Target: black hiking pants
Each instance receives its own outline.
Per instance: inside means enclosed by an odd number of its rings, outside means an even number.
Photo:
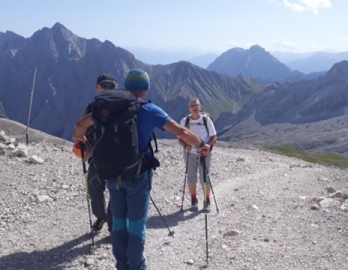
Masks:
[[[88,189],[91,202],[91,206],[93,215],[98,219],[102,219],[107,220],[108,226],[110,233],[112,229],[112,217],[110,203],[110,199],[106,208],[105,188],[106,190],[106,181],[98,179],[95,167],[91,164],[88,169],[88,174],[87,178],[88,182]]]

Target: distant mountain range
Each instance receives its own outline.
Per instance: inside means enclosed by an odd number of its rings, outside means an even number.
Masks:
[[[190,48],[184,49],[171,48],[161,49],[156,48],[152,49],[146,48],[128,47],[126,49],[133,53],[136,58],[147,64],[152,65],[160,64],[163,65],[170,64],[182,61],[186,61],[196,65],[202,68],[205,68],[219,56],[215,53],[210,53],[200,52],[199,50]]]
[[[36,32],[29,38],[25,39],[11,32],[2,33],[0,37],[0,82],[3,87],[0,90],[0,100],[7,115],[10,119],[27,124],[30,98],[34,71],[37,67],[37,73],[31,118],[31,127],[62,138],[71,140],[73,124],[80,118],[83,108],[92,100],[95,93],[95,85],[97,76],[102,73],[110,73],[114,75],[122,88],[125,75],[132,68],[142,68],[150,74],[152,82],[148,97],[153,102],[162,106],[177,122],[188,113],[188,103],[190,98],[194,96],[199,97],[203,105],[216,120],[222,112],[236,113],[251,96],[261,91],[261,87],[248,78],[239,77],[237,78],[210,72],[188,62],[183,62],[167,65],[148,65],[136,59],[133,54],[121,48],[117,47],[108,41],[102,42],[96,39],[85,39],[77,36],[57,22],[52,28],[44,28]]]
[[[348,115],[348,61],[343,61],[334,65],[327,73],[316,80],[289,82],[281,84],[277,83],[267,86],[263,92],[250,98],[241,111],[234,116],[232,122],[230,117],[226,115],[224,129],[228,133],[230,128],[252,117],[262,126],[277,123],[284,123],[297,124],[310,123],[346,115]],[[223,130],[220,134],[225,133]]]
[[[344,60],[348,60],[348,52],[331,53],[329,52],[316,52],[303,54],[299,54],[279,52],[271,52],[274,56],[285,64],[290,68],[294,70],[297,70],[306,74],[317,72],[325,72],[329,70],[334,64],[340,62]]]
[[[101,42],[96,39],[84,39],[74,34],[60,23],[56,23],[52,28],[45,27],[37,31],[29,38],[24,38],[10,31],[0,34],[0,101],[2,105],[1,114],[13,120],[26,124],[28,119],[29,104],[35,67],[37,71],[30,126],[56,136],[70,140],[74,124],[80,117],[84,106],[92,100],[95,93],[96,77],[102,73],[110,73],[114,75],[122,89],[125,75],[132,68],[141,68],[147,71],[151,78],[151,88],[148,95],[149,100],[163,107],[177,122],[188,113],[187,103],[191,97],[196,96],[202,101],[203,109],[213,116],[220,138],[229,139],[229,130],[234,126],[252,117],[261,125],[276,123],[303,123],[319,121],[346,114],[348,103],[345,91],[348,87],[348,66],[346,61],[334,64],[327,73],[309,75],[290,69],[261,47],[256,45],[247,50],[236,48],[230,50],[219,56],[205,69],[186,61],[181,61],[165,65],[149,65],[139,60],[130,52],[107,41]],[[171,137],[167,134],[160,132],[159,137]]]
[[[265,85],[276,81],[297,80],[306,79],[305,74],[297,71],[293,71],[270,54],[261,47],[257,45],[253,45],[248,51],[241,48],[230,49],[221,55],[207,67],[207,70],[214,71],[232,76],[244,75],[251,77],[261,84]]]
[[[154,49],[134,48],[125,48],[133,53],[135,57],[145,63],[153,65],[156,64],[169,64],[183,61],[187,61],[202,68],[206,68],[216,60],[221,54],[215,53],[200,52],[199,50],[187,49],[181,49],[171,48],[164,49],[158,48]],[[304,74],[317,73],[322,73],[327,71],[336,63],[344,60],[348,60],[348,52],[323,52],[299,53],[275,51],[269,53],[282,63],[292,70],[296,70]],[[233,48],[234,50],[239,48]]]

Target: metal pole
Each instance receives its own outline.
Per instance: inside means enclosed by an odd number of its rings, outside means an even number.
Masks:
[[[88,184],[88,173],[86,167],[85,160],[84,162],[85,154],[85,145],[81,142],[79,144],[81,151],[81,157],[83,169],[85,183],[86,189],[86,197],[88,209],[88,214],[89,218],[90,228],[92,228],[91,210],[90,199]],[[94,234],[92,231],[91,235],[92,245],[90,249],[90,252],[93,253],[96,248],[95,242],[94,239]]]
[[[156,209],[162,220],[166,226],[169,232],[168,236],[170,236],[174,238],[174,234],[175,232],[170,230],[170,229],[167,223],[161,213],[157,206],[152,198],[151,194],[150,197],[152,203]]]
[[[181,211],[180,209],[181,213],[183,211],[183,207],[185,192],[187,177],[188,166],[189,156],[189,152],[187,152],[187,158],[186,162],[185,175],[184,182],[183,191],[182,198]]]
[[[35,67],[33,78],[32,88],[30,98],[29,109],[27,125],[26,132],[26,145],[28,145],[29,141],[28,135],[28,131],[30,122],[32,106],[33,96],[34,95],[35,83],[36,79],[37,67]]]
[[[204,207],[206,207],[207,201],[206,202],[207,192],[207,173],[206,166],[205,157],[201,157],[203,168],[203,185],[204,203]],[[208,243],[208,224],[207,211],[203,211],[205,212],[205,231],[206,249],[206,259],[205,259],[207,263],[210,261]]]
[[[219,209],[217,203],[215,195],[212,184],[210,177],[209,171],[208,170],[205,164],[206,174],[208,178],[210,187],[214,200],[216,208],[216,210],[219,214]],[[205,158],[204,161],[205,163]]]

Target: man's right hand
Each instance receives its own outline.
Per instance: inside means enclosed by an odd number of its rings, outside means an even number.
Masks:
[[[87,139],[86,138],[84,135],[80,136],[78,136],[74,135],[73,138],[73,142],[77,144],[81,143],[79,142],[85,143]]]
[[[205,144],[203,147],[199,148],[198,149],[199,154],[202,156],[207,157],[209,155],[210,151],[210,146],[209,144]]]

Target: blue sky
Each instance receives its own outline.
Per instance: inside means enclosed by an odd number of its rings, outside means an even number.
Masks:
[[[348,51],[348,0],[171,0],[22,0],[0,0],[0,32],[11,31],[28,38],[35,32],[45,27],[51,28],[57,21],[77,35],[86,38],[96,38],[102,41],[109,40],[117,46],[128,48],[135,47],[157,49],[195,50],[205,52],[221,53],[235,47],[248,48],[252,45],[257,44],[269,51],[309,52],[316,51],[333,51],[337,52]]]

